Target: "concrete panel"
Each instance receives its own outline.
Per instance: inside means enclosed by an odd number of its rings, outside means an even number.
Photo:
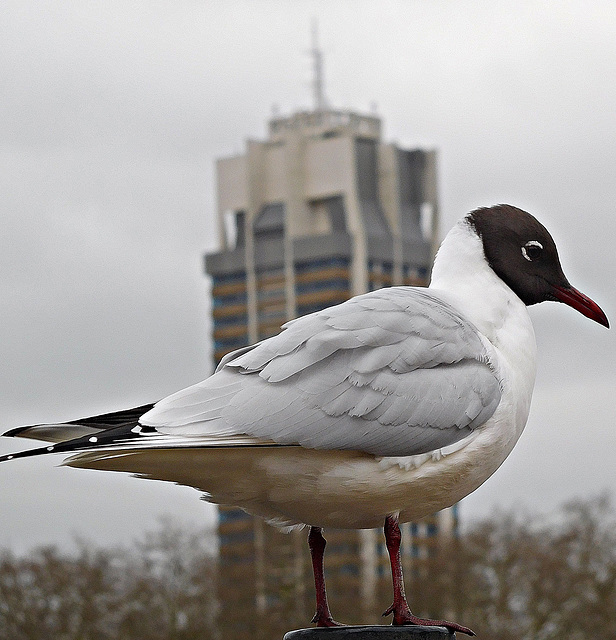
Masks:
[[[355,139],[355,150],[357,174],[357,192],[363,218],[364,229],[367,236],[384,236],[389,235],[390,231],[379,200],[378,149],[376,141],[368,139]]]
[[[345,137],[331,137],[333,138],[317,139],[308,141],[306,146],[305,165],[305,196],[307,200],[319,199],[347,192],[353,187],[353,158],[349,151],[349,140]]]
[[[240,248],[232,251],[224,251],[207,254],[204,260],[206,273],[211,275],[240,272],[245,270],[245,256],[244,249]]]
[[[403,252],[403,260],[405,263],[409,263],[415,268],[430,268],[431,251],[430,242],[420,239],[415,240],[407,240],[403,241],[402,254]]]
[[[288,169],[286,155],[286,147],[282,145],[268,145],[264,154],[264,175],[263,196],[266,201],[272,202],[285,200],[287,196]]]
[[[284,266],[284,244],[282,240],[265,240],[255,242],[254,248],[255,266],[256,272],[260,269]]]
[[[367,258],[370,260],[392,262],[394,258],[393,251],[393,239],[390,237],[380,236],[382,237],[374,236],[367,236]]]
[[[312,236],[296,239],[293,241],[293,251],[295,263],[331,257],[341,257],[350,258],[352,254],[352,239],[347,233],[339,232],[321,236]]]
[[[389,227],[393,234],[400,234],[400,227],[399,212],[400,202],[397,147],[392,144],[380,144],[378,148],[378,187],[381,206]]]
[[[422,237],[420,223],[420,215],[421,205],[425,200],[425,177],[426,153],[420,150],[398,150],[401,215],[401,231],[403,236],[409,239]]]
[[[233,210],[233,211],[245,209],[248,205],[247,178],[246,156],[236,156],[234,157],[219,159],[217,162],[217,180],[218,202],[219,212]]]

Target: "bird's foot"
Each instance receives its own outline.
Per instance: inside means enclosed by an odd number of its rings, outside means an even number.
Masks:
[[[334,620],[329,612],[321,612],[317,611],[311,621],[311,622],[316,624],[317,627],[329,627],[344,626],[343,624],[338,622]]]
[[[436,620],[419,618],[413,615],[407,605],[405,606],[398,606],[394,603],[383,613],[383,617],[393,613],[394,617],[392,623],[395,626],[409,625],[436,626],[446,627],[451,632],[458,632],[466,634],[470,636],[475,636],[475,633],[470,629],[459,624],[443,620]]]

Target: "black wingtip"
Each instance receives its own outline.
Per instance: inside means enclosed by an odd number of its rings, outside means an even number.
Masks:
[[[32,427],[30,426],[22,426],[18,427],[15,427],[1,434],[0,435],[2,437],[19,437],[19,434]]]
[[[37,456],[55,452],[56,446],[52,444],[45,447],[41,447],[4,455],[0,456],[0,463],[17,459]]]

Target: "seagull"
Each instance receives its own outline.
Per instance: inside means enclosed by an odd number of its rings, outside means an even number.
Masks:
[[[473,635],[470,629],[454,622],[416,618],[407,603],[401,564],[399,523],[419,519],[456,503],[486,481],[506,459],[524,429],[529,413],[536,369],[536,342],[527,307],[545,301],[561,301],[607,328],[609,320],[598,305],[567,282],[551,234],[531,214],[508,204],[476,209],[460,220],[445,237],[434,262],[430,285],[426,288],[399,286],[374,291],[286,323],[278,335],[226,355],[209,378],[150,405],[65,423],[20,427],[3,434],[48,441],[48,446],[4,456],[0,461],[53,452],[71,454],[63,463],[73,467],[129,472],[140,477],[168,481],[197,488],[212,502],[237,506],[280,527],[307,526],[316,593],[315,624],[321,627],[338,625],[330,613],[325,586],[323,528],[373,528],[382,524],[392,571],[393,603],[383,615],[393,614],[393,625],[424,624]]]

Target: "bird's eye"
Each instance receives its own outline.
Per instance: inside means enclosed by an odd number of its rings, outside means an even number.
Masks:
[[[525,259],[529,261],[533,261],[539,257],[543,249],[542,243],[532,240],[525,243],[521,248],[522,253]]]

